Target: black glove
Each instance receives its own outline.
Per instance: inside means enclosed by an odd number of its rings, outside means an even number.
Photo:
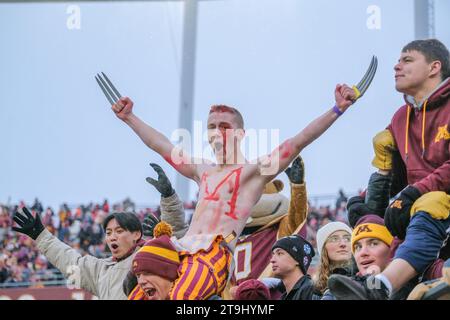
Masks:
[[[172,196],[175,192],[175,190],[173,189],[170,181],[160,166],[154,163],[150,163],[150,166],[157,172],[158,176],[158,180],[156,181],[155,179],[148,177],[147,176],[146,181],[152,185],[158,190],[163,198],[166,198]]]
[[[382,175],[376,172],[370,176],[365,198],[365,202],[368,208],[373,211],[373,213],[378,215],[383,218],[384,218],[385,211],[389,204],[390,194],[390,189],[392,181],[392,175]]]
[[[358,220],[362,217],[366,215],[375,214],[375,212],[369,208],[367,204],[365,204],[365,198],[364,198],[360,196],[356,196],[351,198],[350,198],[347,203],[348,218],[350,226],[354,228]]]
[[[144,236],[151,237],[153,237],[153,231],[155,227],[155,226],[161,221],[152,214],[149,214],[144,220],[142,226],[143,226],[143,230]]]
[[[413,186],[409,185],[398,194],[393,200],[386,210],[385,215],[385,224],[388,229],[393,236],[396,236],[400,239],[404,239],[406,235],[406,230],[409,224],[410,220],[410,214],[411,208],[414,203],[421,195],[420,191]]]
[[[138,284],[137,277],[130,271],[129,271],[126,276],[126,277],[123,282],[122,287],[123,285],[123,290],[124,294],[128,297],[132,291]]]
[[[37,213],[35,219],[32,215],[28,209],[25,206],[22,210],[23,213],[25,213],[25,217],[23,214],[19,213],[20,209],[14,214],[13,220],[18,224],[20,228],[12,227],[12,230],[25,234],[32,238],[35,241],[44,229],[45,229],[41,221],[39,214]]]
[[[298,156],[293,162],[291,166],[286,169],[285,172],[287,175],[291,183],[298,184],[303,184],[304,182],[304,163],[301,157],[302,156]]]
[[[350,225],[354,228],[355,225],[360,218],[365,215],[374,214],[384,218],[385,211],[389,203],[389,196],[392,178],[392,175],[382,175],[375,172],[370,177],[366,193],[365,198],[358,196],[350,198],[347,203],[348,217]]]

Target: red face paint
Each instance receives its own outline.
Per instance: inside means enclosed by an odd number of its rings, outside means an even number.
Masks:
[[[220,130],[222,135],[223,144],[222,148],[223,158],[222,160],[224,164],[226,160],[227,148],[227,137],[226,133],[227,129],[220,128],[222,129]]]

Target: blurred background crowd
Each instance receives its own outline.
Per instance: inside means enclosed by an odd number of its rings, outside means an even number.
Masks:
[[[69,205],[65,202],[56,210],[50,207],[46,207],[36,198],[33,203],[21,202],[17,204],[0,204],[0,287],[41,287],[62,284],[64,279],[61,273],[48,262],[45,256],[39,253],[32,239],[11,229],[14,223],[13,216],[17,209],[26,206],[36,213],[40,214],[44,226],[58,238],[77,250],[83,255],[89,254],[101,258],[107,257],[110,253],[104,242],[104,232],[102,228],[103,219],[111,212],[118,211],[131,211],[136,213],[141,223],[147,215],[152,214],[159,218],[160,214],[159,205],[151,206],[137,206],[131,199],[127,198],[120,203],[110,204],[106,199],[99,203],[90,203],[86,205]],[[316,205],[309,202],[307,227],[308,231],[308,239],[316,248],[316,232],[322,226],[332,221],[339,221],[347,223],[347,216],[346,205],[347,197],[341,189],[334,204],[326,205]],[[195,202],[183,204],[187,212],[186,216],[188,220],[195,206]]]

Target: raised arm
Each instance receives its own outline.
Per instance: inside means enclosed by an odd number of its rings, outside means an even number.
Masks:
[[[289,160],[288,165],[297,156],[299,152],[319,137],[337,120],[339,116],[347,110],[356,98],[356,94],[353,89],[344,84],[345,85],[337,85],[335,91],[336,106],[332,108],[306,126],[304,129],[291,139],[297,153],[288,158]]]
[[[299,155],[294,161],[291,166],[285,170],[289,180],[291,189],[291,194],[288,214],[285,219],[281,221],[278,233],[278,238],[286,236],[292,235],[299,225],[300,225],[306,221],[308,210],[306,186],[304,178],[305,174],[304,163],[302,158]]]
[[[38,249],[49,261],[53,265],[60,270],[63,275],[71,281],[75,281],[74,285],[78,286],[98,296],[98,281],[101,270],[105,263],[104,261],[89,255],[82,257],[80,253],[55,237],[44,227],[37,212],[35,218],[25,206],[15,213],[13,218],[19,227],[11,227],[14,231],[22,233],[28,236],[34,240]]]
[[[200,180],[198,176],[197,166],[188,154],[184,151],[173,145],[167,137],[144,122],[132,112],[133,104],[132,100],[127,97],[123,97],[118,100],[118,102],[112,105],[112,109],[116,116],[127,124],[141,139],[148,147],[159,154],[181,174],[198,182]]]
[[[314,120],[295,136],[285,141],[268,156],[260,160],[260,171],[265,180],[269,181],[271,180],[282,171],[286,169],[288,166],[303,149],[315,140],[327,130],[338,118],[341,114],[345,112],[356,99],[357,95],[353,89],[344,84],[345,85],[337,85],[335,91],[336,105],[332,108]]]

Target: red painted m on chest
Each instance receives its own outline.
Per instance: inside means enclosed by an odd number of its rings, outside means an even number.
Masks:
[[[205,184],[205,195],[204,200],[209,201],[219,201],[220,197],[219,190],[228,187],[228,193],[232,193],[231,198],[227,203],[230,206],[229,211],[225,212],[225,215],[235,220],[239,220],[235,213],[236,205],[237,198],[240,185],[240,178],[243,167],[240,168],[233,170],[229,173],[220,181],[212,193],[209,192],[208,187],[207,173],[206,172],[202,175],[202,179],[201,184]]]

